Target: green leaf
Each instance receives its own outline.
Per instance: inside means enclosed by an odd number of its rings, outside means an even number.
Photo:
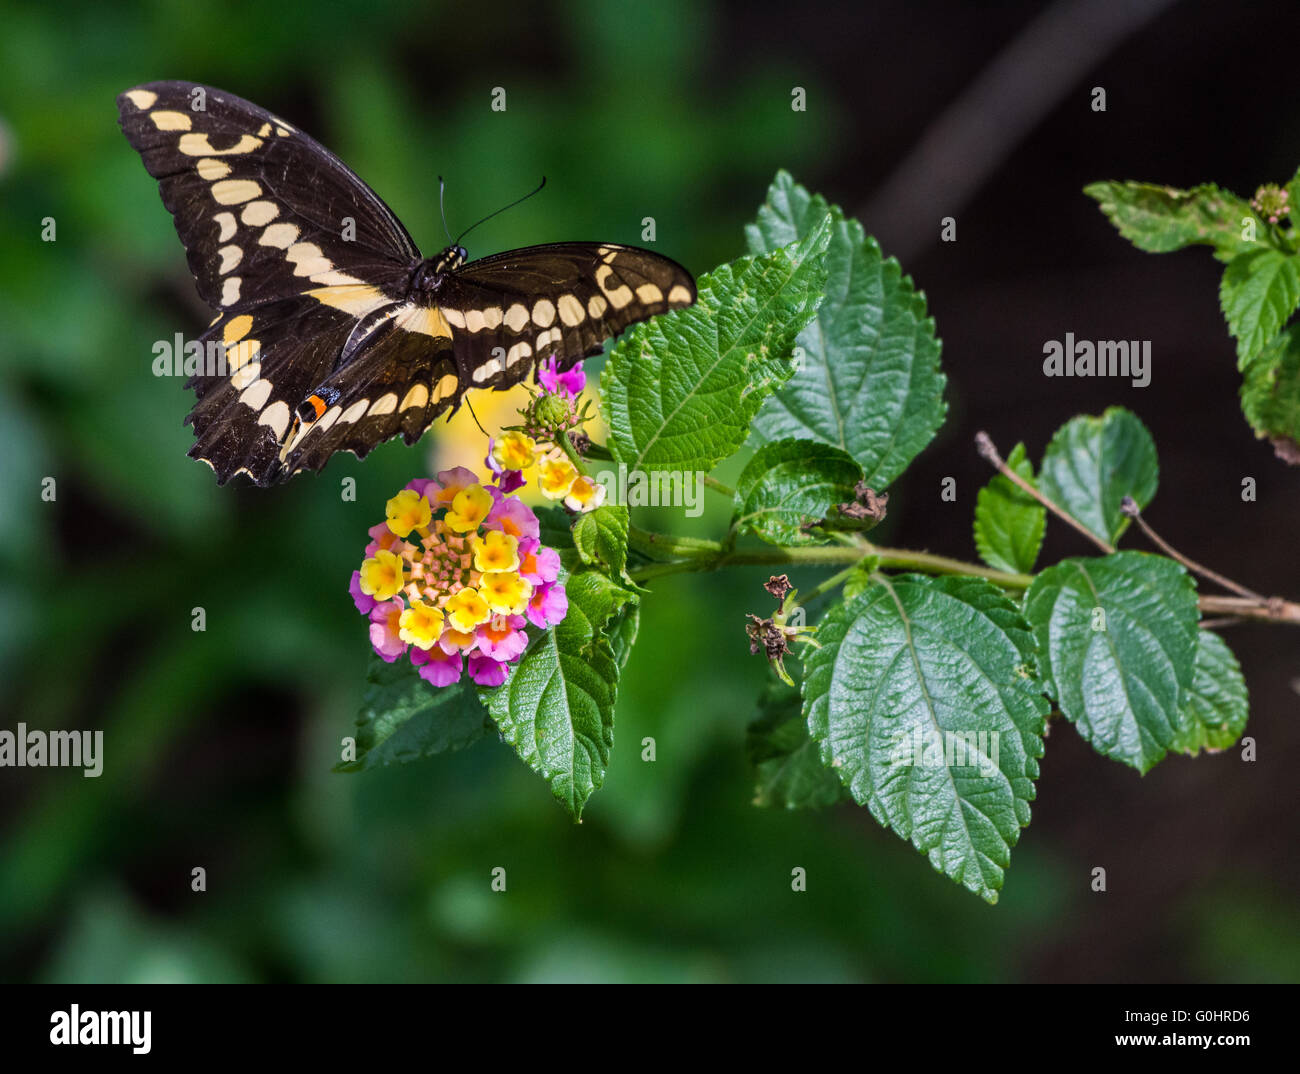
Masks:
[[[974,538],[979,555],[992,568],[1016,573],[1031,573],[1036,563],[1045,531],[1046,509],[1002,474],[996,474],[978,494],[974,522]],[[1005,460],[1009,468],[1032,486],[1034,482],[1033,465],[1027,458],[1023,443],[1018,443]]]
[[[1038,642],[1038,665],[1044,687],[1097,752],[1146,772],[1174,746],[1185,696],[1192,685],[1197,643],[1199,610],[1193,581],[1181,565],[1164,557],[1141,552],[1123,552],[1100,558],[1066,560],[1040,573],[1025,595],[1025,612]]]
[[[615,461],[625,463],[630,471],[707,472],[742,446],[763,399],[791,375],[790,358],[797,334],[812,317],[822,297],[826,277],[825,252],[830,236],[829,218],[796,243],[761,257],[747,257],[722,266],[699,280],[698,303],[632,327],[611,350],[601,378],[602,411],[610,428],[608,445]]]
[[[932,439],[947,413],[943,395],[946,379],[940,368],[940,348],[924,299],[893,258],[885,259],[875,239],[865,235],[861,224],[796,183],[786,171],[780,171],[755,222],[745,228],[750,251],[756,253],[771,252],[823,226],[829,212],[833,226],[827,256],[826,298],[813,321],[798,336],[802,359],[792,378],[763,407],[754,423],[757,435],[769,441],[792,437],[818,440],[845,451],[860,464],[867,485],[882,492]]]
[[[781,807],[789,809],[826,807],[850,798],[836,772],[823,764],[818,743],[811,738],[802,712],[799,692],[782,684],[770,684],[759,699],[760,716],[748,727],[746,745],[750,761],[756,770],[755,805]]]
[[[629,513],[625,505],[603,505],[593,511],[580,515],[573,524],[572,533],[573,544],[583,563],[599,568],[612,578],[624,578],[627,560]]]
[[[1239,254],[1258,248],[1256,244],[1242,238],[1243,218],[1253,218],[1259,228],[1260,222],[1248,202],[1209,183],[1189,190],[1137,182],[1097,182],[1084,187],[1084,193],[1098,201],[1101,209],[1125,238],[1141,249],[1150,252],[1168,252],[1194,244],[1211,244],[1218,259],[1226,261]]]
[[[1286,187],[1288,194],[1288,204],[1290,208],[1289,218],[1294,229],[1300,222],[1300,187],[1300,167],[1296,172]]]
[[[1273,444],[1277,455],[1294,465],[1300,464],[1300,334],[1295,327],[1284,329],[1247,365],[1241,389],[1241,401],[1243,412],[1259,437],[1267,437]]]
[[[612,616],[636,597],[595,569],[584,569],[564,579],[570,607],[564,620],[533,640],[503,686],[484,691],[489,710],[502,735],[524,761],[550,783],[553,795],[578,821],[589,796],[602,785],[613,741],[614,708],[619,670],[610,639],[602,632]]]
[[[905,576],[884,580],[849,601],[834,605],[818,626],[819,647],[806,654],[803,694],[810,732],[820,745],[823,762],[834,767],[855,801],[929,857],[932,866],[991,903],[996,901],[1020,828],[1028,824],[1048,706],[1031,674],[1034,654],[1032,637],[1016,605],[993,585],[978,578]]]
[[[606,630],[614,656],[620,671],[625,667],[638,635],[640,610],[639,604],[630,602],[621,608]]]
[[[1199,630],[1193,681],[1180,714],[1180,725],[1169,749],[1195,755],[1202,749],[1217,751],[1226,749],[1238,740],[1246,725],[1248,714],[1247,688],[1239,664],[1228,646],[1220,636],[1209,630]]]
[[[1223,276],[1220,287],[1220,304],[1228,323],[1229,331],[1237,341],[1238,368],[1243,369],[1278,333],[1300,302],[1300,259],[1269,248],[1257,249],[1232,259]]]
[[[563,508],[553,505],[534,508],[539,521],[539,538],[543,545],[561,551],[574,548],[570,517]]]
[[[1119,509],[1124,496],[1130,496],[1144,509],[1155,495],[1158,481],[1158,463],[1155,445],[1148,430],[1134,414],[1121,407],[1110,407],[1099,417],[1082,416],[1071,420],[1058,430],[1044,453],[1038,486],[1041,491],[1098,537],[1113,544],[1126,529],[1130,521]]]
[[[809,544],[826,540],[806,532],[804,524],[823,521],[832,505],[854,501],[854,486],[862,477],[861,468],[841,449],[811,440],[785,439],[763,445],[749,461],[736,483],[733,526],[752,532],[770,543],[785,545]]]
[[[356,772],[391,764],[406,763],[437,754],[465,748],[480,739],[493,726],[474,688],[465,680],[444,688],[433,687],[419,676],[417,669],[405,657],[388,664],[372,651],[367,673],[368,685],[357,720],[357,759],[335,765],[335,772]]]

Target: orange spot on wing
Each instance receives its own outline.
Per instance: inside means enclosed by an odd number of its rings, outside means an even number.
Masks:
[[[313,394],[307,400],[312,406],[315,412],[315,420],[318,420],[326,410],[326,405],[323,399],[318,396]]]

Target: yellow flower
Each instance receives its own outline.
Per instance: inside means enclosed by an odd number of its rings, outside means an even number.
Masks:
[[[552,500],[559,500],[566,497],[578,476],[577,470],[567,458],[560,458],[545,458],[540,462],[538,475],[540,490],[545,497]]]
[[[479,591],[472,587],[467,587],[458,591],[449,598],[444,606],[451,628],[462,633],[471,633],[475,628],[488,620],[491,616],[489,605]],[[484,579],[497,576],[489,575]]]
[[[389,550],[379,550],[373,558],[366,559],[361,565],[359,586],[362,592],[373,597],[378,601],[384,601],[392,598],[401,590],[404,580],[404,566],[402,560]]]
[[[431,523],[432,511],[429,501],[423,496],[410,489],[404,489],[388,501],[386,507],[387,524],[390,530],[399,538],[405,538],[413,529],[425,532]]]
[[[443,612],[435,606],[419,601],[414,601],[409,608],[402,611],[399,621],[399,638],[424,650],[430,649],[438,639],[442,632],[445,618]]]
[[[487,606],[494,614],[524,614],[532,592],[532,585],[515,572],[507,571],[483,575],[480,583],[480,591]]]
[[[475,644],[477,639],[475,633],[458,631],[453,626],[449,626],[440,639],[440,644],[445,650],[449,647],[463,651],[469,649]]]
[[[532,438],[518,431],[512,431],[505,434],[495,442],[492,453],[494,461],[504,470],[523,470],[532,464],[536,451],[536,443]]]
[[[475,537],[472,545],[474,569],[482,573],[513,571],[519,569],[518,542],[515,537],[496,530],[489,530],[483,535]]]
[[[594,510],[604,502],[607,490],[604,485],[593,481],[588,477],[580,475],[576,478],[564,500],[565,505],[572,510],[586,512]]]
[[[492,497],[481,485],[475,484],[467,487],[456,494],[448,511],[444,518],[445,525],[454,532],[465,533],[476,530],[486,517],[493,505]]]

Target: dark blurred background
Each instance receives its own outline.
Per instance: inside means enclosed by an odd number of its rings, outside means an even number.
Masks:
[[[189,393],[150,374],[151,343],[206,324],[157,189],[115,126],[114,95],[139,81],[183,77],[224,87],[274,110],[332,147],[389,201],[427,253],[442,246],[435,175],[445,174],[453,229],[507,202],[547,175],[545,194],[479,228],[470,255],[565,237],[639,242],[643,216],[657,218],[658,249],[701,273],[742,252],[743,231],[778,166],[858,215],[925,291],[944,344],[951,416],[941,435],[891,491],[888,542],[972,559],[971,510],[986,473],[971,444],[982,427],[1005,449],[1024,438],[1034,458],[1067,417],[1123,403],[1150,425],[1162,454],[1161,488],[1147,518],[1184,552],[1256,588],[1300,598],[1300,476],[1252,436],[1237,407],[1234,352],[1217,307],[1218,267],[1204,249],[1156,258],[1133,250],[1079,191],[1091,179],[1138,178],[1185,186],[1213,179],[1247,197],[1261,181],[1287,181],[1300,161],[1299,8],[1283,3],[724,3],[451,5],[313,2],[0,5],[0,726],[105,729],[105,772],[97,781],[70,769],[0,769],[0,975],[63,981],[748,980],[1294,980],[1300,977],[1299,635],[1285,628],[1238,626],[1227,634],[1247,673],[1258,757],[1170,758],[1144,778],[1093,753],[1066,724],[1053,727],[1034,809],[995,909],[958,889],[857,807],[795,815],[754,809],[742,742],[766,668],[747,653],[741,613],[767,605],[757,571],[656,581],[620,694],[614,760],[580,827],[570,824],[541,781],[496,740],[416,765],[347,777],[329,772],[361,698],[368,643],[345,586],[386,497],[439,459],[463,462],[476,441],[388,447],[271,491],[216,486],[207,468],[187,458]],[[1042,344],[1069,331],[1078,337],[1153,340],[1152,385],[1042,378]],[[1057,529],[1045,558],[1089,551]],[[717,501],[696,531],[718,534],[727,512]],[[489,892],[493,867],[508,868],[508,893]],[[808,869],[808,893],[789,891],[794,865]],[[957,477],[958,503],[940,502],[939,482]],[[937,241],[946,215],[958,219],[958,242]],[[357,476],[357,503],[337,495],[344,475]],[[638,743],[656,737],[658,762],[641,763]],[[1088,889],[1095,866],[1108,869],[1108,893]],[[207,893],[190,891],[192,867],[207,868]],[[1257,478],[1258,502],[1240,502],[1244,476]],[[492,87],[508,90],[507,112],[489,110]],[[57,242],[39,241],[43,217],[57,219]],[[57,502],[40,501],[44,476],[57,477]],[[206,608],[207,632],[190,631],[192,607]],[[794,86],[807,89],[807,112],[791,111]],[[1091,110],[1092,87],[1106,88],[1107,111]]]

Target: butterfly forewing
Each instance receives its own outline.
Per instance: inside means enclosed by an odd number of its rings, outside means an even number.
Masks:
[[[457,407],[469,388],[502,388],[523,380],[549,355],[565,369],[629,325],[695,301],[696,287],[687,270],[655,253],[610,243],[560,243],[515,250],[462,265],[464,251],[454,247],[425,262],[404,227],[377,195],[328,150],[274,114],[221,90],[185,82],[154,82],[119,95],[120,126],[154,177],[184,245],[201,297],[219,313],[202,340],[222,345],[227,366],[190,379],[199,399],[188,418],[197,436],[190,454],[210,463],[222,483],[240,472],[265,486],[305,469],[318,470],[340,449],[360,455],[399,433],[412,444],[441,412]]]

